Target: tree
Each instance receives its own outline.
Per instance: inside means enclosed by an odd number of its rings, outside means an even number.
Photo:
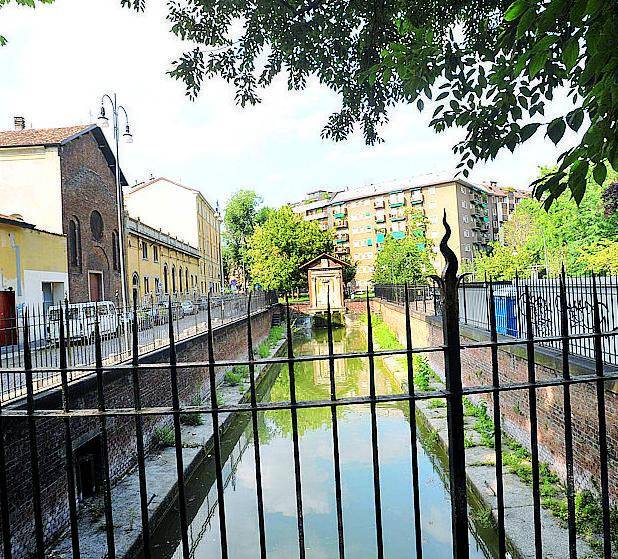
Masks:
[[[377,255],[374,267],[373,282],[377,284],[384,283],[395,283],[399,284],[407,282],[411,285],[423,285],[427,283],[427,276],[434,272],[424,248],[420,248],[418,239],[410,236],[399,239],[388,237]]]
[[[247,240],[253,234],[256,224],[263,217],[265,208],[258,210],[263,199],[252,190],[238,190],[230,199],[225,209],[224,220],[224,230],[223,234],[225,245],[225,259],[227,264],[228,274],[237,268],[241,269],[246,283],[248,279],[247,274],[248,263],[247,256]]]
[[[306,272],[299,269],[301,265],[329,250],[332,245],[332,239],[329,234],[321,230],[316,223],[305,221],[287,205],[271,212],[265,223],[257,226],[248,243],[248,256],[250,272],[253,282],[265,289],[292,291],[306,285]]]
[[[438,133],[456,125],[465,129],[466,137],[453,148],[460,157],[460,169],[466,177],[476,161],[492,160],[505,148],[512,151],[541,130],[555,145],[562,140],[567,127],[578,132],[584,126],[580,142],[565,149],[556,168],[536,182],[536,193],[549,205],[568,188],[577,202],[582,201],[589,169],[598,185],[604,181],[609,165],[618,170],[618,117],[615,75],[618,59],[618,6],[614,0],[465,0],[439,3],[434,0],[405,0],[386,2],[332,2],[324,0],[209,0],[188,0],[170,4],[169,18],[173,32],[192,46],[172,64],[171,75],[185,84],[188,95],[195,98],[206,79],[219,76],[235,86],[237,102],[242,106],[260,102],[260,93],[279,73],[286,72],[290,89],[303,89],[311,75],[341,95],[341,108],[329,118],[321,135],[338,140],[346,138],[359,123],[368,144],[380,141],[379,127],[388,121],[388,110],[397,102],[415,103],[421,111],[430,100],[437,103],[430,124]],[[545,119],[545,108],[560,91],[566,91],[573,108],[551,119]],[[143,10],[146,0],[122,0],[123,5]]]
[[[494,243],[492,255],[476,255],[474,261],[476,278],[482,280],[486,275],[495,279],[511,279],[517,270],[524,277],[530,274],[532,267],[544,268],[550,275],[556,275],[564,265],[568,273],[576,275],[592,270],[604,271],[609,268],[601,263],[612,254],[611,244],[618,240],[618,213],[608,213],[605,201],[611,184],[600,186],[589,175],[586,193],[579,205],[566,193],[559,197],[547,212],[539,201],[529,199],[521,201],[512,218],[504,226],[502,243]],[[616,173],[611,173],[610,181]],[[598,253],[598,261],[593,257]]]
[[[585,253],[581,255],[579,259],[580,263],[584,265],[585,271],[599,274],[618,275],[618,241],[602,241],[592,244]]]

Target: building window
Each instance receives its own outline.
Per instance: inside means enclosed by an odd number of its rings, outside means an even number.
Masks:
[[[139,275],[135,271],[132,278],[132,287],[133,301],[138,301],[139,297]]]
[[[172,288],[172,292],[175,293],[176,293],[176,273],[175,266],[172,266],[171,272]]]
[[[185,286],[187,293],[189,290],[189,276],[188,269],[185,269]]]
[[[466,244],[464,247],[465,252],[471,252],[471,246],[470,244]]]
[[[468,206],[466,201],[464,200],[462,200],[461,205],[462,208],[467,209]]]
[[[468,223],[469,219],[468,215],[463,215],[462,217],[463,223]]]
[[[148,258],[148,245],[146,242],[142,242],[142,258],[143,260],[147,260]]]
[[[69,234],[68,238],[69,244],[69,252],[70,264],[75,267],[81,267],[81,237],[80,224],[78,218],[74,216],[69,223]]]
[[[146,294],[150,292],[149,279],[148,277],[144,277],[144,291]]]
[[[120,264],[119,237],[118,233],[115,229],[112,233],[112,254],[113,268],[116,272],[120,270]]]
[[[466,237],[470,237],[470,231],[466,229],[466,230],[463,231],[463,236]]]
[[[103,221],[101,214],[96,210],[92,210],[90,217],[90,225],[92,237],[95,241],[101,241],[103,237],[103,232],[104,228]]]
[[[153,261],[155,262],[159,262],[159,248],[158,246],[153,244],[152,246],[153,256]]]
[[[164,293],[169,293],[168,284],[168,269],[167,264],[165,264],[163,269],[164,283]]]

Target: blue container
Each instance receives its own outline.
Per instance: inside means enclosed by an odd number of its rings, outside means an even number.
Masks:
[[[498,333],[510,336],[517,337],[518,333],[516,311],[516,301],[515,296],[501,294],[495,296],[496,329]]]

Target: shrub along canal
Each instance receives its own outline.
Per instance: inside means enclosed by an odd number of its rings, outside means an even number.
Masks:
[[[298,414],[306,554],[308,558],[333,558],[338,556],[338,543],[330,408],[299,409]],[[338,416],[344,534],[347,558],[376,558],[371,431],[369,404],[339,407]],[[378,406],[380,476],[385,557],[393,559],[415,557],[414,530],[408,406],[405,402]],[[259,428],[266,535],[268,558],[281,559],[298,556],[298,545],[291,416],[289,409],[259,413]],[[259,542],[253,448],[250,414],[238,414],[223,439],[225,500],[229,557],[255,559],[259,554]],[[446,462],[430,435],[420,423],[418,451],[424,557],[430,558],[450,557],[451,553],[451,523]],[[190,521],[189,536],[193,558],[220,556],[214,460],[211,455],[196,469],[187,486],[188,509]],[[328,361],[296,362],[295,369],[298,400],[329,399]],[[367,395],[369,390],[368,359],[355,358],[334,361],[338,397]],[[162,558],[182,558],[177,508],[172,507],[152,536],[154,556]],[[275,365],[260,386],[263,401],[289,401],[289,379],[287,365]],[[328,354],[326,330],[312,330],[302,324],[294,331],[294,354]],[[494,558],[495,532],[472,515],[470,544],[472,558]],[[366,350],[365,326],[358,321],[335,331],[335,354]],[[391,394],[403,391],[399,382],[380,358],[376,358],[376,389],[379,394]]]

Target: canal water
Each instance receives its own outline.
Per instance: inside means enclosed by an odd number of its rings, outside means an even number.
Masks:
[[[338,543],[330,408],[315,408],[298,410],[306,557],[316,559],[338,558]],[[376,558],[376,550],[370,414],[368,405],[341,406],[338,411],[343,516],[346,556],[355,559]],[[414,528],[412,497],[409,416],[405,402],[378,406],[380,476],[385,557],[395,559],[415,557]],[[259,427],[267,550],[269,559],[289,559],[298,556],[298,544],[291,415],[289,410],[260,412]],[[253,559],[259,556],[259,541],[252,432],[249,414],[239,414],[225,437],[223,451],[226,462],[223,472],[229,558]],[[447,558],[451,556],[451,518],[445,460],[429,435],[420,429],[418,450],[424,558]],[[217,497],[213,458],[208,457],[188,482],[189,539],[193,558],[220,557]],[[324,400],[329,398],[329,371],[327,361],[296,363],[295,370],[298,400]],[[367,395],[370,388],[367,359],[336,360],[335,373],[338,397]],[[182,557],[177,509],[173,506],[153,536],[154,556],[164,559]],[[294,334],[294,354],[327,354],[327,332],[300,326]],[[272,367],[263,386],[262,400],[289,401],[289,380],[287,365]],[[336,353],[366,350],[366,338],[363,324],[354,323],[334,332]],[[471,522],[471,558],[492,558],[495,539],[492,531]],[[381,360],[376,359],[376,387],[379,394],[401,393],[400,381]]]

